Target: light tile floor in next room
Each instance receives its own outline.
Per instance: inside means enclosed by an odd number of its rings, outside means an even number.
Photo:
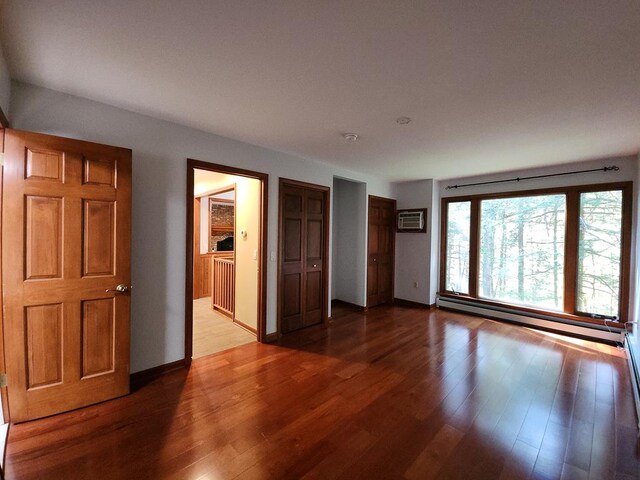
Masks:
[[[252,334],[241,327],[233,323],[231,319],[217,311],[211,309],[211,299],[206,297],[193,301],[193,354],[192,358],[198,358],[256,341],[256,337]]]

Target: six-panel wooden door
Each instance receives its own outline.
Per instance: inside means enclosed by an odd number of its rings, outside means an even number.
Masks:
[[[368,257],[367,280],[367,307],[371,307],[392,301],[394,294],[393,290],[394,282],[395,221],[395,200],[369,196],[368,233]]]
[[[8,381],[9,405],[12,421],[19,422],[58,413],[126,394],[129,390],[130,295],[131,191],[131,150],[34,133],[7,130],[5,140],[5,167],[2,217],[5,350]]]
[[[325,264],[327,252],[328,188],[319,186],[281,181],[280,188],[280,226],[279,247],[280,251],[279,300],[278,308],[280,329],[283,334],[306,327],[318,324],[325,321],[328,295],[326,277],[327,273]]]

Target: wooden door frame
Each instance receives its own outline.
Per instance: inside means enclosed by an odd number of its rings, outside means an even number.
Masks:
[[[366,245],[367,257],[366,291],[368,292],[369,277],[368,272],[368,262],[369,255],[368,250],[370,230],[369,229],[369,211],[372,200],[379,200],[393,204],[394,215],[396,215],[397,209],[397,200],[389,198],[373,195],[368,195],[367,208],[367,241]],[[396,230],[395,224],[392,230],[392,245],[391,266],[391,298],[389,302],[390,304],[394,304],[395,300],[395,262]],[[368,294],[367,296],[367,306],[364,308],[371,308],[368,304]]]
[[[329,320],[329,258],[329,243],[330,239],[329,235],[330,217],[330,187],[281,177],[279,178],[278,205],[278,256],[277,287],[277,327],[278,337],[282,336],[281,320],[282,308],[281,293],[282,295],[282,283],[281,281],[284,239],[282,232],[283,222],[283,209],[284,205],[282,199],[283,186],[301,187],[311,189],[322,192],[325,209],[323,217],[323,275],[323,300],[322,325],[328,326]]]
[[[6,372],[4,337],[4,318],[3,313],[4,311],[2,282],[0,280],[0,372]],[[8,120],[0,107],[0,154],[4,154],[5,134],[5,129],[10,127]],[[0,393],[2,401],[2,411],[5,423],[9,423],[11,419],[8,403],[8,388],[0,388]],[[0,166],[0,233],[2,230],[2,205],[4,193],[4,161]],[[2,239],[0,234],[0,279],[2,279]],[[4,455],[4,452],[0,452],[0,455]]]
[[[265,343],[266,339],[267,274],[267,243],[268,237],[267,233],[268,205],[268,174],[187,158],[186,224],[186,257],[185,268],[186,272],[185,285],[185,354],[184,361],[187,366],[191,363],[193,351],[193,280],[194,246],[194,191],[194,173],[196,169],[256,179],[261,182],[261,200],[259,220],[260,254],[258,258],[258,266],[260,274],[258,280],[258,321],[256,337],[258,342]]]

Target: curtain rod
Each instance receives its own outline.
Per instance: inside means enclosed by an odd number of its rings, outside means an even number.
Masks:
[[[607,167],[585,170],[574,171],[568,172],[551,174],[522,177],[518,177],[509,179],[474,183],[455,185],[450,185],[446,187],[446,190],[455,189],[466,187],[513,182],[519,182],[523,180],[537,179],[560,176],[577,174],[601,171],[605,172],[612,171],[618,171],[620,167],[616,166]]]

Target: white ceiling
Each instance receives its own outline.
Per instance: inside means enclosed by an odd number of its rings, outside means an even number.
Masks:
[[[461,0],[457,1],[347,0],[256,0],[252,1],[160,0],[4,0],[0,23],[0,38],[14,79],[74,94],[265,147],[384,176],[393,180],[453,177],[639,152],[640,148],[640,0]],[[340,136],[347,131],[361,135],[357,143],[346,143]],[[397,116],[409,116],[414,120],[404,127],[395,123]]]

